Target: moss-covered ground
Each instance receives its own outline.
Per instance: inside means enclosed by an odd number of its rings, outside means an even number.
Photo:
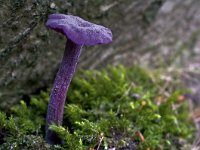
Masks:
[[[30,101],[21,100],[19,105],[17,104],[8,110],[1,110],[0,115],[0,150],[43,150],[50,149],[63,150],[124,150],[178,150],[183,149],[192,142],[194,126],[189,116],[188,102],[183,95],[185,91],[178,86],[176,76],[170,84],[163,80],[161,80],[158,72],[151,73],[136,66],[127,69],[121,66],[116,67],[108,67],[107,69],[99,71],[95,70],[87,71],[79,71],[73,80],[69,91],[65,107],[63,126],[59,126],[53,125],[49,128],[57,132],[63,141],[62,145],[49,146],[44,139],[45,119],[49,95],[49,90],[40,92],[40,94],[30,96]]]

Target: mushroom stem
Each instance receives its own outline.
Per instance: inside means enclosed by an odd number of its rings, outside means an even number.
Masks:
[[[65,101],[67,93],[69,86],[74,74],[78,61],[81,51],[82,45],[79,45],[68,39],[67,43],[66,44],[64,55],[58,72],[57,73],[51,93],[50,98],[50,100],[48,106],[48,108],[46,120],[46,136],[45,138],[48,144],[60,144],[61,142],[56,133],[48,129],[50,124],[60,125],[62,124]]]

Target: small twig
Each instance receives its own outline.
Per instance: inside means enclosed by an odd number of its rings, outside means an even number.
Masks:
[[[99,149],[104,137],[102,136],[100,139],[99,143],[98,144],[97,150],[99,150]]]
[[[100,140],[95,144],[94,148],[90,148],[90,150],[95,150],[95,149],[97,146],[97,149],[96,150],[100,150],[99,149],[104,137],[102,132],[100,135]]]
[[[137,134],[142,142],[146,141],[145,140],[144,136],[143,135],[140,131],[137,131]]]

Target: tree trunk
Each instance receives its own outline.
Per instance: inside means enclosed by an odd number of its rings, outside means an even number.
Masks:
[[[61,0],[25,1],[21,0],[5,1],[0,1],[0,67],[0,102],[2,107],[15,102],[27,94],[33,93],[40,89],[52,86],[54,78],[60,63],[64,49],[66,39],[61,35],[45,28],[44,24],[47,18],[48,14],[57,12],[76,15],[95,23],[104,25],[112,30],[114,38],[112,43],[108,45],[102,45],[91,47],[85,45],[77,68],[85,68],[89,69],[105,67],[108,64],[116,65],[121,63],[127,66],[137,63],[144,65],[148,65],[156,67],[162,64],[170,65],[181,61],[188,62],[184,58],[190,58],[193,51],[196,57],[199,57],[199,51],[195,49],[199,44],[198,40],[199,36],[200,10],[199,12],[200,2],[195,0],[103,0],[76,0],[78,1],[71,0],[65,1]]]

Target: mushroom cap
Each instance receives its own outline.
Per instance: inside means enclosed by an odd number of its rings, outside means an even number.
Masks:
[[[94,24],[84,20],[81,18],[76,16],[61,14],[53,14],[49,15],[46,25],[47,27],[63,34],[72,41],[77,44],[82,45],[88,45],[105,44],[110,43],[112,40],[112,34],[111,30],[102,26]]]

